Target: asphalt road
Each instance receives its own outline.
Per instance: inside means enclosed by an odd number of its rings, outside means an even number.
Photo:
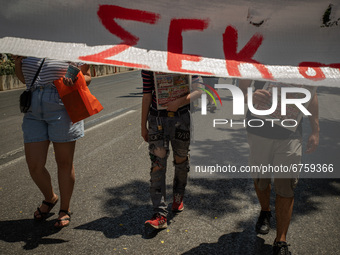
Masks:
[[[151,233],[144,231],[144,221],[152,215],[152,209],[148,191],[149,187],[149,162],[147,146],[140,136],[140,116],[142,85],[139,71],[93,79],[90,88],[93,94],[100,100],[104,107],[103,111],[85,121],[85,137],[78,141],[75,156],[76,182],[71,208],[73,212],[71,225],[59,231],[54,230],[53,224],[57,216],[58,208],[53,209],[53,214],[46,222],[37,224],[33,220],[33,213],[43,198],[29,176],[22,149],[21,115],[18,108],[18,98],[21,90],[0,93],[0,254],[243,254],[271,254],[271,245],[275,237],[275,222],[271,225],[274,229],[266,236],[256,234],[253,228],[260,210],[250,178],[208,178],[192,174],[188,186],[185,201],[185,210],[177,215],[169,214],[169,225],[167,230]],[[296,198],[292,222],[287,236],[292,254],[340,254],[340,221],[338,216],[340,208],[340,179],[307,179],[301,178],[296,193]],[[304,156],[304,162],[321,162],[334,163],[339,172],[339,130],[340,113],[338,109],[340,89],[323,88],[319,90],[320,108],[321,138],[319,150],[313,156]],[[204,130],[215,116],[208,113],[206,120],[199,117],[200,112],[194,112],[196,138],[192,146],[193,155],[221,155],[226,158],[228,163],[238,165],[247,164],[247,147],[244,129],[232,130],[224,130],[225,136],[217,145],[216,141],[202,140]],[[57,194],[56,170],[51,147],[47,164]],[[170,157],[167,182],[168,200],[171,201],[171,188],[173,169]],[[221,92],[221,98],[231,103],[229,95]],[[221,108],[216,110],[216,116],[222,112]],[[308,132],[308,122],[306,121],[306,135]],[[271,205],[274,209],[274,193]],[[210,158],[206,157],[207,164]]]

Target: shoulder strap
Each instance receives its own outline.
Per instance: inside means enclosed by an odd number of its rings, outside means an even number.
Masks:
[[[45,60],[45,58],[43,58],[42,62],[39,67],[35,75],[34,79],[33,79],[31,84],[29,88],[30,90],[32,88],[40,72]]]

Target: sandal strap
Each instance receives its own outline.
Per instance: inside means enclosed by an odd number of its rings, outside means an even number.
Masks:
[[[40,208],[38,207],[37,206],[37,210],[39,214],[37,214],[41,216],[42,217],[46,217],[44,216],[48,215],[49,212],[41,212]]]
[[[66,210],[59,210],[59,214],[62,213],[64,213],[70,217],[71,217],[71,213],[72,214],[70,211]]]
[[[40,208],[42,206],[37,207],[38,215],[34,214],[34,219],[37,220],[43,220],[47,218],[50,212],[56,204],[58,201],[58,197],[54,203],[46,202],[48,201],[44,200],[42,201],[42,205],[46,205],[48,208],[46,212],[42,212]],[[41,217],[36,217],[39,216]]]
[[[53,208],[58,200],[54,203],[46,202],[48,201],[43,200],[42,203],[46,205],[50,208]]]

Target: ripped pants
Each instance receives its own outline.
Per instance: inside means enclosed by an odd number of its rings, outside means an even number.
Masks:
[[[171,117],[158,117],[149,115],[148,119],[149,129],[149,151],[151,162],[151,166],[150,193],[155,213],[159,213],[165,216],[167,215],[167,205],[165,201],[166,195],[166,179],[167,161],[169,154],[169,143],[170,143],[173,151],[174,159],[174,164],[175,170],[173,184],[173,194],[177,194],[184,195],[189,169],[189,156],[190,134],[190,111],[179,116]]]

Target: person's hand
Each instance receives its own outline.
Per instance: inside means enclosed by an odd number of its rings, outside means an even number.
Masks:
[[[148,143],[148,129],[146,127],[142,127],[141,130],[141,135],[146,143],[147,141]]]
[[[167,107],[167,109],[165,110],[172,112],[176,112],[180,106],[180,100],[176,99],[176,100],[169,102],[163,105],[161,105]]]
[[[73,82],[71,78],[66,78],[64,75],[63,79],[63,83],[67,86],[71,87],[75,84],[74,83],[78,78],[77,76]]]
[[[253,94],[253,104],[266,104],[271,102],[271,97],[272,97],[270,92],[266,90],[262,89],[258,89],[260,90],[256,90]]]
[[[316,150],[319,143],[319,133],[312,133],[309,137],[307,144],[306,153],[312,153]]]

